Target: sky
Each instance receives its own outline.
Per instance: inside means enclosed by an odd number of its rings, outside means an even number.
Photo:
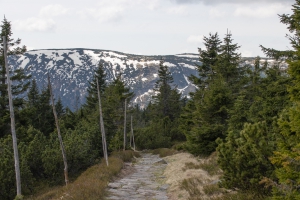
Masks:
[[[279,14],[290,14],[294,0],[83,0],[0,0],[0,12],[3,22],[4,15],[12,25],[13,38],[22,38],[22,44],[27,46],[28,50],[37,49],[47,49],[82,48],[111,50],[134,54],[149,55],[170,55],[184,53],[198,53],[198,48],[203,48],[203,36],[218,32],[222,41],[227,31],[231,32],[235,43],[241,46],[239,50],[243,57],[264,56],[259,47],[261,45],[281,50],[291,49],[289,41],[285,36],[289,33],[286,26],[280,23]]]

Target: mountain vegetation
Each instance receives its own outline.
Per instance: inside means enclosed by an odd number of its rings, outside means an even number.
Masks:
[[[117,74],[112,82],[108,82],[103,63],[99,63],[90,80],[85,104],[75,110],[63,106],[60,96],[55,96],[55,105],[68,163],[68,172],[71,181],[89,167],[99,163],[104,154],[99,119],[99,102],[97,84],[99,87],[108,153],[132,148],[132,141],[138,149],[151,149],[172,147],[178,150],[186,150],[197,156],[208,156],[216,152],[219,167],[224,171],[218,186],[240,192],[250,192],[259,199],[280,199],[295,200],[300,198],[300,177],[299,173],[300,161],[300,75],[300,0],[296,0],[291,15],[279,15],[281,22],[287,26],[291,35],[287,35],[294,50],[280,51],[261,46],[264,53],[277,61],[271,64],[258,56],[252,64],[241,64],[240,46],[234,42],[233,35],[228,31],[222,40],[217,33],[210,33],[204,40],[205,49],[199,49],[199,62],[196,66],[198,76],[192,75],[188,78],[197,88],[188,98],[182,96],[174,82],[169,69],[162,58],[159,65],[158,78],[153,89],[154,93],[148,106],[142,109],[132,101],[135,95],[126,84],[121,73]],[[38,192],[42,187],[60,185],[64,183],[63,171],[64,165],[51,104],[51,85],[49,84],[40,90],[35,79],[25,75],[23,70],[11,70],[10,75],[13,85],[14,105],[20,162],[22,194],[28,196]],[[1,46],[0,60],[0,199],[14,199],[16,195],[16,187],[12,141],[10,129],[7,87],[3,49]],[[18,47],[21,41],[12,39],[11,23],[4,18],[2,22],[0,44],[4,35],[9,42],[9,55],[14,56],[26,52],[26,46]],[[282,68],[282,62],[287,62],[288,68]],[[56,74],[49,74],[54,79]]]

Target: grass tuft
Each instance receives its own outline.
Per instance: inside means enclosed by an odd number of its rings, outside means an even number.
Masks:
[[[221,188],[217,185],[219,184],[213,184],[209,185],[204,185],[203,187],[203,191],[206,195],[210,196],[222,194],[224,191],[225,190]]]
[[[89,168],[80,175],[75,181],[71,183],[67,186],[56,187],[40,195],[35,196],[26,198],[26,199],[39,200],[54,200],[58,199],[73,200],[80,200],[84,199],[93,200],[100,200],[105,199],[106,193],[105,193],[107,186],[109,182],[113,177],[119,173],[123,166],[123,161],[130,161],[134,156],[139,157],[138,153],[131,151],[125,151],[123,152],[114,152],[109,158],[109,166],[107,166],[105,160],[101,160],[100,164],[95,165]]]
[[[177,153],[178,151],[173,149],[163,148],[160,148],[156,149],[149,151],[154,154],[158,154],[160,157],[164,157],[173,155]]]
[[[129,162],[133,159],[132,158],[136,157],[136,158],[140,157],[140,154],[137,152],[130,150],[126,150],[124,151],[112,152],[111,157],[115,157],[119,158],[123,161],[125,162]]]
[[[203,163],[200,163],[198,167],[208,172],[208,174],[212,176],[212,175],[216,175],[221,173],[221,169],[219,167],[217,160],[217,153],[215,152],[213,153],[206,159],[201,162]]]
[[[207,159],[203,159],[201,162],[196,164],[192,162],[185,163],[185,165],[183,169],[185,171],[189,169],[202,169],[208,172],[208,174],[212,176],[213,175],[217,175],[221,173],[221,171],[218,165],[217,160],[217,155],[216,153],[212,153]]]
[[[201,168],[199,164],[196,164],[192,162],[185,163],[185,166],[183,167],[183,171],[185,171],[189,169],[200,169]]]
[[[238,191],[240,192],[231,193],[233,192],[229,193],[226,193],[221,196],[217,197],[213,197],[209,199],[213,200],[264,200],[268,197],[260,197],[254,194],[255,193],[248,192],[244,192]]]
[[[198,189],[198,185],[202,184],[202,181],[196,178],[187,178],[189,179],[184,179],[181,183],[180,187],[185,190],[189,193],[190,197],[196,197],[202,194],[201,193],[201,192],[199,188]]]

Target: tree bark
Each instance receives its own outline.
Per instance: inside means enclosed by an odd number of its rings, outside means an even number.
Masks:
[[[7,57],[7,43],[6,38],[7,37],[3,36],[4,55],[5,64],[7,79],[7,83],[9,102],[10,113],[11,123],[11,128],[13,143],[14,156],[15,164],[16,183],[17,189],[17,196],[21,196],[21,181],[20,174],[19,159],[17,143],[17,140],[15,128],[15,121],[13,105],[12,94],[11,87],[11,83],[10,79],[9,72]]]
[[[132,114],[131,117],[131,141],[130,146],[132,142],[133,144],[133,149],[135,152],[135,145],[134,136],[133,129],[132,118]]]
[[[98,77],[97,80],[97,88],[98,98],[99,106],[100,122],[100,130],[102,134],[102,140],[103,152],[104,156],[107,166],[109,166],[108,159],[107,149],[106,138],[104,124],[102,112],[101,102],[100,89],[98,81]]]
[[[132,114],[131,116],[131,127],[130,140],[130,148],[132,148]]]
[[[66,155],[64,146],[63,141],[61,135],[59,124],[59,123],[55,106],[54,101],[54,100],[50,78],[49,73],[48,75],[48,85],[50,92],[52,105],[54,117],[55,117],[55,121],[58,134],[58,138],[59,140],[62,153],[63,160],[64,164],[64,172],[66,187],[68,184],[68,168]]]
[[[126,109],[127,100],[125,97],[124,115],[124,138],[123,151],[127,150],[126,149],[126,111],[127,107]]]

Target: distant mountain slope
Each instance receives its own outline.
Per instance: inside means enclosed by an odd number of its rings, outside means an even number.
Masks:
[[[54,93],[56,98],[60,97],[64,105],[69,107],[73,110],[77,108],[85,102],[86,92],[88,86],[88,82],[92,79],[94,71],[99,61],[103,62],[107,75],[107,81],[110,82],[116,77],[116,74],[121,73],[123,74],[122,78],[135,94],[134,103],[144,106],[148,103],[153,93],[153,88],[158,76],[157,72],[159,67],[159,62],[162,58],[168,67],[174,79],[174,83],[183,96],[187,96],[190,92],[195,90],[195,86],[189,82],[188,78],[191,74],[198,75],[194,64],[198,62],[198,54],[185,54],[158,56],[148,56],[128,54],[115,51],[87,49],[48,49],[46,50],[35,50],[29,51],[21,56],[10,58],[10,66],[17,68],[22,68],[35,79],[40,88],[47,86],[47,73],[49,73],[52,81]]]

